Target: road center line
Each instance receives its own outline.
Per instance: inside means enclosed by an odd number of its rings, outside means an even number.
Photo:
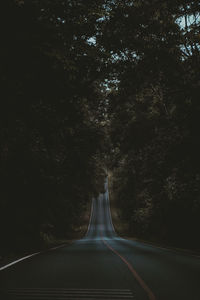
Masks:
[[[151,290],[146,284],[143,280],[139,275],[128,261],[118,252],[114,249],[104,240],[102,236],[101,237],[101,238],[103,242],[107,247],[108,248],[120,258],[127,266],[133,275],[140,285],[145,291],[147,294],[149,298],[149,300],[156,300],[155,296]]]

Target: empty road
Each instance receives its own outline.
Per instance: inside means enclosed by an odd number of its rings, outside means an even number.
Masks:
[[[200,260],[198,257],[187,255],[169,250],[160,248],[134,241],[126,240],[117,236],[113,227],[110,213],[108,191],[106,182],[106,192],[93,200],[91,216],[90,222],[86,236],[82,239],[75,242],[68,246],[41,253],[21,261],[6,268],[0,271],[0,300],[11,300],[22,299],[26,300],[73,299],[104,299],[167,300],[200,300]]]

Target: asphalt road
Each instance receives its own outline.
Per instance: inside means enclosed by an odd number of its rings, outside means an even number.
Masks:
[[[200,258],[160,248],[134,241],[126,240],[117,236],[113,227],[110,212],[107,185],[106,183],[106,193],[93,200],[91,217],[90,222],[86,236],[70,245],[33,256],[10,266],[0,271],[0,300],[11,300],[22,299],[26,300],[73,299],[104,299],[167,300],[200,300]]]

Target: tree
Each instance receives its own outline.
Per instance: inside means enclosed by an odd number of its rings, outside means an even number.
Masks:
[[[3,14],[2,18],[6,29],[2,36],[2,45],[0,53],[2,63],[1,78],[3,88],[0,118],[1,150],[1,169],[0,173],[1,187],[0,191],[1,231],[2,243],[6,247],[5,251],[14,246],[27,247],[40,243],[41,233],[49,230],[56,236],[66,236],[72,229],[73,225],[77,223],[84,205],[96,194],[103,184],[104,173],[99,163],[101,150],[104,142],[104,129],[99,122],[94,121],[99,118],[99,102],[102,97],[99,86],[101,80],[99,51],[90,40],[96,33],[96,21],[102,13],[102,5],[101,1],[97,4],[92,1],[85,3],[81,1],[33,1],[13,1],[3,1]],[[98,184],[96,177],[101,177]]]
[[[198,70],[199,48],[198,32],[199,28],[199,6],[197,2],[181,1],[154,1],[119,1],[111,5],[110,14],[103,26],[104,34],[98,39],[110,56],[109,76],[118,82],[117,90],[110,93],[110,130],[113,146],[112,150],[113,164],[115,171],[115,196],[122,211],[122,216],[129,222],[131,231],[140,236],[161,239],[177,243],[177,239],[183,244],[190,239],[197,248],[196,229],[199,225],[199,190],[198,185],[200,168],[198,155],[199,149],[199,139],[197,135],[199,104],[196,99],[199,92]],[[191,22],[190,27],[185,20],[185,28],[183,28],[183,17]]]

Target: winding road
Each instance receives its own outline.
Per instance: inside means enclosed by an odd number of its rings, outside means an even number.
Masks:
[[[3,300],[45,300],[54,299],[58,300],[71,299],[82,299],[86,300],[109,299],[162,300],[200,300],[200,258],[166,249],[155,247],[141,242],[126,240],[117,236],[113,227],[110,211],[108,189],[106,184],[104,194],[100,194],[97,199],[93,199],[90,222],[86,236],[82,239],[74,242],[70,245],[52,249],[49,251],[37,254],[0,269],[0,299]]]

